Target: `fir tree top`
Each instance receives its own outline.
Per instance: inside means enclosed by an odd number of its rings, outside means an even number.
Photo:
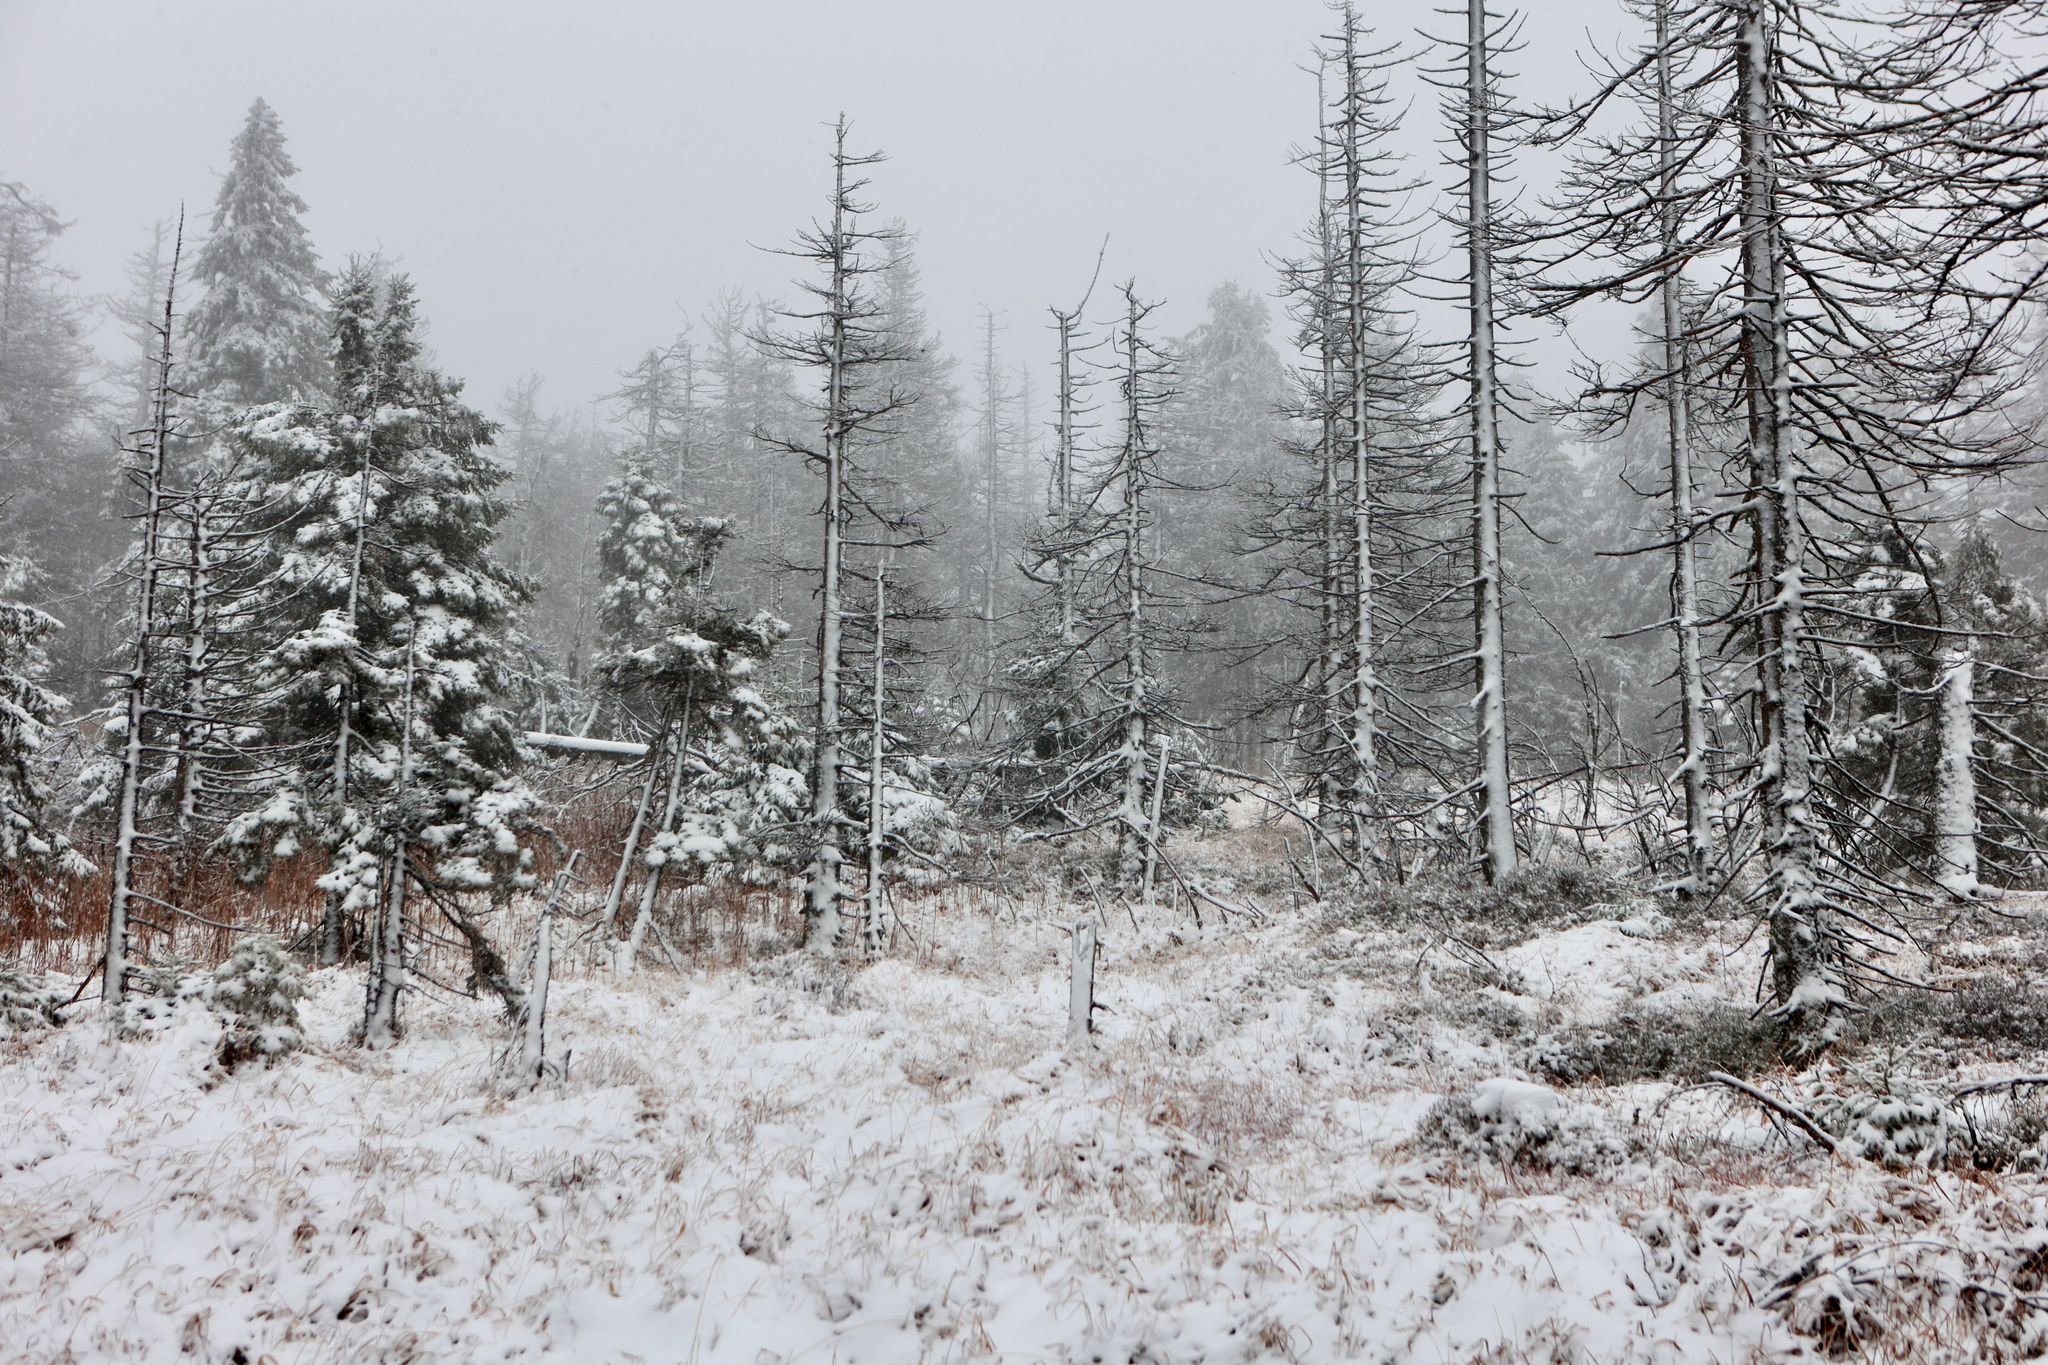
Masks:
[[[200,396],[222,403],[240,405],[316,397],[324,388],[326,336],[321,298],[324,281],[301,217],[307,205],[286,183],[298,170],[288,154],[277,113],[258,97],[231,148],[231,162],[217,193],[211,233],[197,255],[196,273],[204,294],[190,314],[190,381]]]

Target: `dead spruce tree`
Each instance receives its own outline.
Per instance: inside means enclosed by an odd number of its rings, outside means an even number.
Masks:
[[[1153,308],[1128,283],[1120,289],[1125,308],[1111,335],[1117,388],[1116,440],[1085,461],[1068,444],[1074,428],[1066,427],[1059,447],[1070,460],[1071,502],[1056,512],[1043,549],[1054,570],[1055,610],[1070,601],[1071,616],[1053,621],[1065,640],[1031,665],[1059,693],[1033,721],[1033,755],[1014,803],[1020,817],[1047,826],[1033,837],[1066,837],[1104,828],[1113,833],[1108,875],[1125,894],[1148,895],[1161,862],[1165,802],[1180,806],[1199,796],[1197,765],[1173,680],[1163,671],[1166,655],[1186,647],[1186,633],[1172,618],[1179,604],[1158,579],[1155,538],[1156,492],[1170,483],[1158,441],[1158,418],[1173,393],[1174,359],[1146,334]],[[1062,423],[1073,422],[1077,407],[1069,375],[1063,378]],[[1072,340],[1071,319],[1057,313],[1064,339]],[[1061,572],[1071,574],[1070,597],[1061,592]]]
[[[176,284],[182,243],[182,218],[166,279],[149,422],[130,449],[128,476],[137,494],[136,549],[126,566],[133,585],[131,637],[120,685],[119,754],[112,777],[115,835],[102,972],[102,998],[116,1010],[123,1004],[129,985],[132,928],[142,905],[172,907],[140,889],[141,868],[148,849],[159,842],[144,826],[146,784],[154,756],[153,739],[160,719],[150,697],[163,663],[161,656],[167,633],[161,596],[166,568],[170,493],[168,459],[180,425],[173,377],[176,366],[174,342]]]
[[[1678,275],[1700,291],[1699,314],[1685,326],[1692,401],[1743,436],[1723,477],[1727,496],[1709,520],[1737,524],[1750,543],[1749,565],[1721,622],[1738,651],[1755,731],[1746,794],[1758,810],[1764,877],[1756,893],[1770,930],[1770,989],[1793,1055],[1809,1054],[1835,1039],[1848,1010],[1858,935],[1884,931],[1868,912],[1873,893],[1896,889],[1848,855],[1861,812],[1835,774],[1824,707],[1826,655],[1865,605],[1843,572],[1877,528],[1922,523],[1939,513],[1934,481],[1981,473],[2009,459],[2008,438],[1978,418],[2006,388],[2000,312],[1966,281],[1983,254],[1958,239],[1983,154],[1928,111],[1951,82],[1940,47],[1856,34],[1842,20],[1788,0],[1675,0],[1652,15],[1663,38],[1604,73],[1593,96],[1557,121],[1571,135],[1632,97],[1656,110],[1699,111],[1590,140],[1558,265],[1547,282],[1551,310],[1601,296],[1645,299]]]
[[[846,722],[842,700],[849,660],[846,647],[848,529],[858,521],[890,523],[894,518],[868,501],[854,457],[856,439],[904,405],[894,387],[878,391],[868,378],[906,360],[868,282],[888,266],[874,254],[902,235],[899,230],[865,228],[860,221],[874,209],[860,197],[868,182],[857,173],[886,159],[881,153],[858,155],[847,152],[848,121],[842,116],[835,125],[829,217],[799,235],[795,246],[780,253],[814,265],[819,277],[801,283],[813,306],[781,313],[797,326],[760,339],[773,355],[817,374],[820,395],[813,402],[819,435],[816,443],[779,439],[775,443],[803,459],[818,476],[821,551],[817,565],[816,697],[811,765],[810,862],[806,871],[803,907],[805,947],[820,953],[834,952],[840,943],[845,896],[844,844],[853,829],[844,782]]]
[[[1413,415],[1427,405],[1426,387],[1413,362],[1409,324],[1399,295],[1416,275],[1399,202],[1414,187],[1388,142],[1397,118],[1386,84],[1395,49],[1375,48],[1354,7],[1340,8],[1340,29],[1318,54],[1319,134],[1302,160],[1316,173],[1319,205],[1306,256],[1284,263],[1283,280],[1306,361],[1294,374],[1294,435],[1285,446],[1298,474],[1261,489],[1249,533],[1253,544],[1273,553],[1266,587],[1283,594],[1304,623],[1293,643],[1300,670],[1279,692],[1304,785],[1298,796],[1311,799],[1319,850],[1358,877],[1376,876],[1389,864],[1387,775],[1402,763],[1402,708],[1391,694],[1400,623],[1421,604],[1407,588],[1404,565],[1415,530],[1409,491],[1427,460]]]
[[[1508,264],[1499,183],[1504,177],[1512,118],[1502,94],[1498,57],[1511,49],[1519,19],[1502,17],[1482,0],[1471,0],[1460,8],[1438,12],[1464,22],[1463,37],[1438,41],[1457,61],[1427,78],[1447,91],[1448,163],[1460,181],[1460,203],[1443,214],[1458,236],[1454,260],[1461,270],[1450,281],[1461,288],[1467,335],[1453,349],[1447,377],[1465,391],[1455,417],[1461,424],[1469,474],[1465,506],[1469,527],[1465,600],[1470,604],[1472,741],[1465,793],[1474,800],[1477,862],[1486,880],[1495,884],[1514,877],[1518,865],[1506,700],[1505,580],[1500,547],[1504,504],[1502,419],[1503,413],[1501,275]]]
[[[1615,94],[1641,109],[1642,129],[1623,138],[1574,137],[1569,144],[1571,162],[1544,231],[1611,212],[1615,180],[1651,172],[1655,178],[1631,215],[1612,214],[1605,246],[1644,273],[1624,294],[1650,302],[1654,316],[1653,359],[1632,375],[1614,379],[1594,368],[1581,368],[1577,406],[1596,437],[1612,437],[1625,430],[1642,404],[1661,410],[1664,435],[1664,514],[1662,539],[1630,553],[1660,553],[1666,558],[1670,615],[1661,625],[1671,636],[1677,722],[1675,765],[1669,774],[1678,792],[1675,890],[1684,897],[1703,891],[1715,842],[1707,664],[1702,638],[1707,609],[1698,579],[1701,543],[1714,529],[1700,505],[1695,423],[1693,306],[1683,270],[1687,140],[1697,140],[1706,115],[1680,94],[1674,74],[1673,0],[1642,0],[1630,8],[1650,29],[1650,45],[1627,82],[1616,84]],[[1571,127],[1569,114],[1552,128]]]
[[[1081,646],[1081,563],[1088,539],[1087,510],[1083,495],[1083,448],[1090,430],[1088,352],[1101,342],[1087,338],[1082,318],[1099,278],[1101,255],[1081,300],[1071,309],[1049,308],[1057,340],[1053,441],[1042,516],[1027,538],[1018,568],[1036,590],[1023,607],[1021,630],[1012,642],[1004,673],[1008,712],[1004,752],[990,778],[993,804],[1029,819],[1062,819],[1049,795],[1060,783],[1062,755],[1070,746],[1069,732],[1086,707],[1085,694],[1093,675]]]

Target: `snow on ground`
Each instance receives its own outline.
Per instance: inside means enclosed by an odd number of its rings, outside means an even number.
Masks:
[[[1400,933],[1335,935],[1298,920],[1239,930],[1105,924],[1101,1032],[1090,1046],[1065,1045],[1064,936],[1055,924],[942,906],[915,912],[919,952],[848,972],[777,958],[743,970],[558,978],[548,1036],[567,1077],[508,1096],[493,1067],[507,1030],[488,1005],[416,998],[400,1046],[372,1055],[346,1045],[363,981],[345,970],[315,974],[307,1054],[223,1076],[210,1066],[216,1025],[200,1011],[141,1041],[114,1043],[91,1021],[0,1046],[0,1360],[864,1362],[949,1361],[1767,1361],[1820,1353],[1883,1303],[1898,1274],[1955,1274],[1959,1239],[2023,1246],[2048,1213],[2037,1178],[1888,1173],[1786,1145],[1723,1095],[1689,1095],[1654,1113],[1662,1088],[1539,1090],[1465,1013],[1462,985]],[[1690,984],[1755,971],[1735,931],[1650,943],[1599,923],[1551,931],[1504,953],[1535,994],[1587,1011],[1654,974]],[[2044,1346],[2030,1284],[2008,1272],[2006,1305],[1933,1294],[1952,1313],[1909,1340],[1886,1318],[1890,1359],[2017,1359]],[[1587,1168],[1515,1164],[1414,1140],[1444,1096],[1467,1097],[1483,1136],[1569,1127],[1597,1157]]]

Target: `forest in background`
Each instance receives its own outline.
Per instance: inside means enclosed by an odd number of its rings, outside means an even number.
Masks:
[[[1175,866],[1174,835],[1253,815],[1283,825],[1295,894],[1320,902],[1419,880],[1506,885],[1562,860],[1596,859],[1661,894],[1752,898],[1774,952],[1766,993],[1793,1056],[1825,1049],[1915,914],[2040,881],[2044,826],[2038,445],[2039,121],[2029,5],[1984,3],[1845,20],[1787,0],[1640,0],[1641,38],[1566,108],[1523,108],[1499,65],[1520,20],[1475,4],[1432,46],[1372,34],[1348,6],[1313,43],[1323,118],[1301,132],[1302,234],[1273,246],[1274,278],[1215,285],[1199,326],[1168,338],[1150,321],[1160,281],[1049,280],[1045,331],[994,318],[951,351],[924,314],[914,226],[889,215],[886,163],[844,118],[818,157],[819,215],[789,235],[790,296],[708,298],[680,336],[619,339],[619,384],[598,404],[553,408],[539,376],[480,404],[423,344],[432,302],[378,258],[315,250],[277,111],[253,104],[204,224],[166,218],[132,259],[126,297],[84,298],[57,263],[63,212],[12,181],[0,192],[0,863],[9,933],[102,938],[104,990],[117,1001],[179,924],[280,929],[320,962],[370,961],[365,1040],[394,1037],[416,940],[451,933],[516,1016],[524,995],[487,918],[581,853],[623,970],[678,903],[709,887],[800,900],[805,945],[883,951],[893,893],[995,876],[1020,847],[1075,843],[1074,891],[1235,914],[1234,895]],[[1616,300],[1635,318],[1639,353],[1540,395],[1519,382],[1518,347],[1556,344],[1549,321]],[[1442,120],[1447,167],[1405,165],[1386,145],[1400,118]],[[1525,147],[1563,158],[1557,185],[1504,190],[1508,162]],[[1413,62],[1442,90],[1437,110],[1393,101],[1386,74]],[[124,329],[116,354],[87,344],[102,308]]]

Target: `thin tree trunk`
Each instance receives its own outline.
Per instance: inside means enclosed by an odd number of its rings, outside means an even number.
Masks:
[[[393,825],[372,944],[363,1033],[364,1046],[375,1048],[389,1046],[398,1037],[400,1000],[407,983],[405,932],[408,830],[401,816]],[[412,771],[417,619],[408,624],[406,667],[401,712],[402,727],[397,779],[390,800],[395,810],[404,809],[414,775]]]
[[[618,919],[646,823],[667,755],[671,728],[665,720],[662,728],[648,748],[648,771],[621,851],[620,860],[605,902],[601,922],[616,936],[619,928]]]
[[[202,756],[207,742],[206,657],[210,627],[210,551],[207,539],[207,512],[203,494],[195,488],[189,495],[191,508],[187,552],[187,601],[182,683],[184,715],[179,729],[177,823],[180,839],[189,837],[197,821],[203,770]]]
[[[650,867],[643,882],[638,908],[628,937],[615,948],[614,971],[621,978],[629,976],[635,968],[638,955],[651,928],[659,888],[667,865],[674,855],[670,852],[661,863]],[[673,833],[687,780],[689,743],[694,695],[693,690],[686,693],[676,744],[668,791],[656,839]]]
[[[871,689],[871,711],[866,848],[867,875],[862,920],[862,945],[865,956],[878,956],[883,944],[883,854],[886,829],[885,808],[886,785],[884,763],[886,743],[886,643],[887,621],[886,590],[887,558],[876,567]]]
[[[338,720],[331,772],[332,801],[337,827],[337,837],[344,839],[358,818],[350,806],[351,749],[354,690],[351,670],[345,667],[337,698]],[[366,554],[370,484],[373,471],[371,442],[365,433],[356,435],[361,444],[351,565],[345,610],[349,648],[355,649],[361,589]],[[345,894],[339,890],[328,890],[324,905],[318,959],[321,965],[335,965],[341,961],[346,921]]]
[[[1145,783],[1149,743],[1150,663],[1146,646],[1145,600],[1148,586],[1145,570],[1143,423],[1138,331],[1140,312],[1134,294],[1130,300],[1125,348],[1125,443],[1121,517],[1121,584],[1125,601],[1123,628],[1124,715],[1122,725],[1122,793],[1118,824],[1118,874],[1121,885],[1129,889],[1140,884],[1146,844]]]
[[[1511,879],[1517,867],[1505,716],[1503,586],[1501,563],[1500,458],[1495,356],[1491,200],[1490,103],[1487,18],[1484,0],[1468,0],[1467,79],[1467,164],[1472,453],[1474,673],[1474,714],[1482,871],[1491,884]]]
[[[1140,900],[1149,903],[1153,897],[1156,873],[1164,838],[1163,818],[1165,797],[1169,774],[1171,736],[1160,735],[1157,742],[1158,755],[1147,820],[1147,833],[1142,880],[1140,888]]]
[[[1676,887],[1682,897],[1702,891],[1712,844],[1708,790],[1709,766],[1705,684],[1700,635],[1695,539],[1697,533],[1690,428],[1688,363],[1681,276],[1671,266],[1661,287],[1661,316],[1671,502],[1670,523],[1672,554],[1671,590],[1680,700],[1681,761],[1676,775],[1682,786],[1684,817],[1684,872]],[[1670,0],[1659,0],[1656,16],[1657,72],[1663,248],[1668,258],[1675,257],[1680,235],[1675,107],[1668,49]]]

